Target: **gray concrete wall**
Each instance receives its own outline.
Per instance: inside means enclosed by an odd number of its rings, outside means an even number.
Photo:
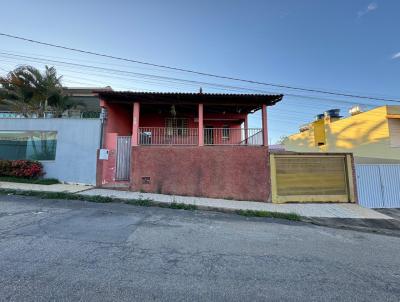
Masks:
[[[5,130],[26,131],[30,130],[43,131],[57,131],[57,142],[56,157],[54,161],[42,161],[46,173],[45,177],[52,178],[56,178],[62,181],[75,183],[96,184],[96,151],[99,147],[100,139],[100,120],[96,119],[0,119],[0,130]]]

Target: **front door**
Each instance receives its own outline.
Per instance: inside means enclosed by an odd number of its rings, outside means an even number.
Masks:
[[[214,142],[214,127],[212,126],[206,125],[204,130],[204,144],[207,145],[212,145]]]

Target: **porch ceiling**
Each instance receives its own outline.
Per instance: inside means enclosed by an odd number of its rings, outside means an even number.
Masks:
[[[227,94],[205,93],[180,93],[158,92],[141,92],[119,91],[94,91],[99,94],[99,98],[107,102],[128,103],[138,102],[142,104],[157,105],[169,105],[173,104],[180,105],[193,105],[202,103],[207,106],[211,106],[218,110],[232,111],[229,108],[243,112],[251,112],[260,109],[262,105],[271,106],[282,100],[283,96],[282,94],[277,95],[257,94]]]

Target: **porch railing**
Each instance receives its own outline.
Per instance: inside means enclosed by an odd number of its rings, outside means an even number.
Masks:
[[[262,129],[254,128],[229,128],[204,128],[204,144],[207,145],[263,145],[262,137],[263,139]]]
[[[198,145],[198,128],[176,128],[154,127],[139,127],[138,139],[139,145]],[[204,128],[204,145],[263,145],[263,135],[262,129],[256,128],[250,128],[246,129],[242,128]]]
[[[138,140],[140,145],[198,145],[198,128],[176,128],[154,127],[139,127],[139,138]]]

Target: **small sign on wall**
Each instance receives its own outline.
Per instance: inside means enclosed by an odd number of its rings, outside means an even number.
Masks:
[[[109,150],[107,149],[100,149],[99,154],[99,159],[102,160],[108,160],[109,156]]]

